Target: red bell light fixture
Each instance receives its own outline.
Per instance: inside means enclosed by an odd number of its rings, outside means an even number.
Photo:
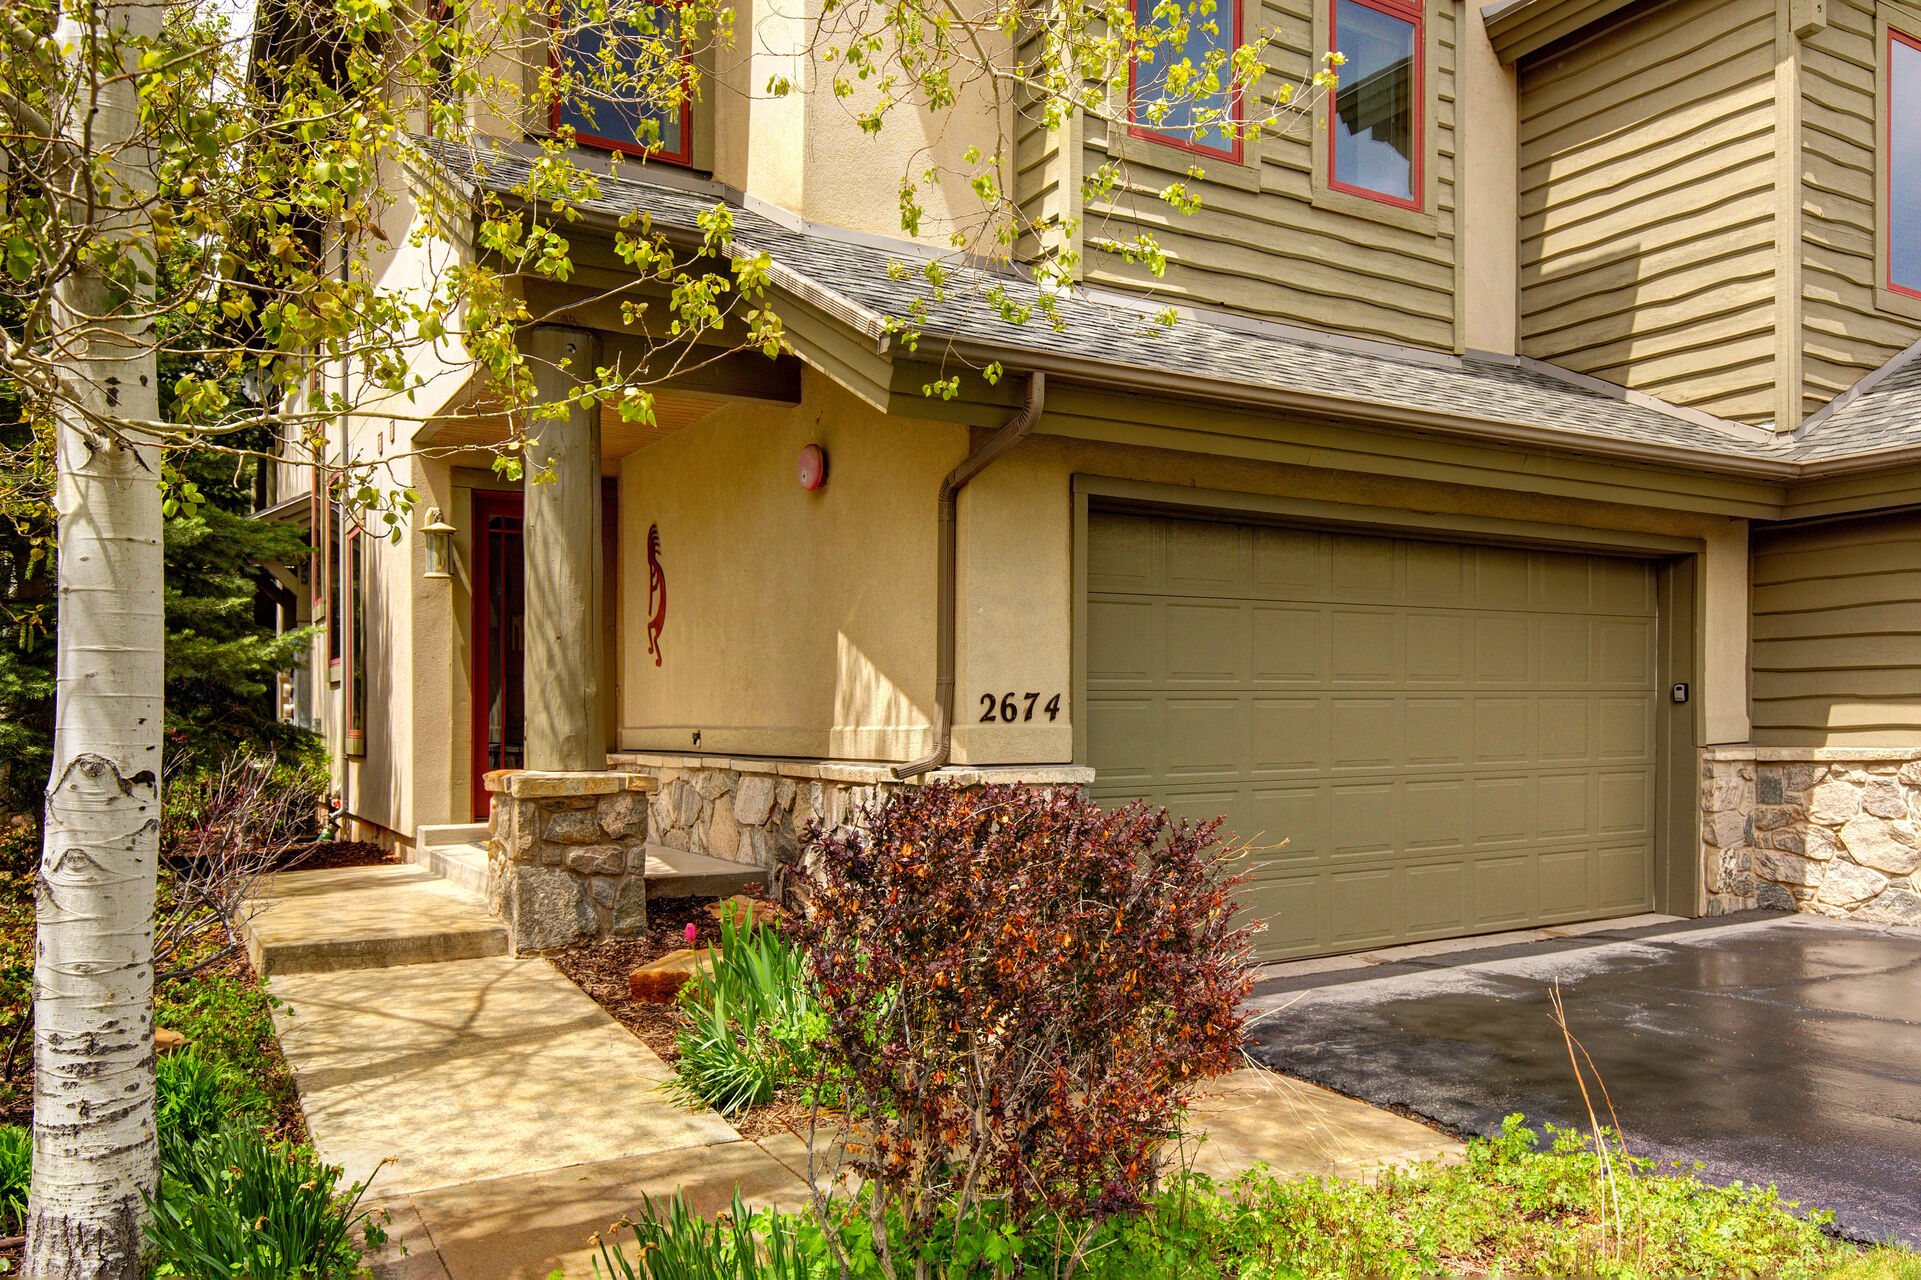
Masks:
[[[828,459],[823,449],[818,444],[808,444],[800,451],[797,470],[799,483],[802,489],[808,492],[816,492],[825,485],[828,475]]]

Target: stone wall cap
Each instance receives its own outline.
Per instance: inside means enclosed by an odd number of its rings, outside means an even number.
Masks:
[[[1753,760],[1765,763],[1901,763],[1921,760],[1921,748],[1885,747],[1791,747],[1722,746],[1705,748],[1704,753],[1710,760]]]
[[[625,750],[610,756],[610,762],[627,767],[674,769],[723,769],[742,774],[759,774],[803,780],[865,785],[893,782],[893,764],[792,758],[746,758],[720,755],[698,756]],[[964,786],[996,784],[1059,785],[1088,785],[1096,778],[1092,767],[1060,764],[1017,765],[952,765],[922,776],[921,781],[942,781]]]
[[[623,792],[651,792],[657,785],[657,780],[648,775],[622,771],[561,771],[495,770],[484,775],[484,785],[489,792],[506,794],[514,799],[533,799],[608,795]]]

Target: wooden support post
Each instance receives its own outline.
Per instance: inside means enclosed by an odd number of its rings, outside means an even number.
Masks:
[[[599,405],[574,405],[564,416],[533,422],[524,481],[525,629],[524,673],[526,766],[535,771],[598,771],[606,769],[606,736],[602,723],[602,575]],[[532,332],[524,348],[532,365],[540,404],[564,402],[583,374],[590,377],[598,359],[598,340],[591,331],[543,325]]]

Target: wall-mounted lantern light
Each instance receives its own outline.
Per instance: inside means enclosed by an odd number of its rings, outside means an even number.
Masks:
[[[457,531],[455,526],[445,522],[439,507],[429,507],[426,512],[427,522],[420,530],[426,539],[427,567],[423,577],[437,579],[450,579],[453,561],[452,536]]]
[[[800,452],[798,463],[798,480],[804,491],[817,492],[826,483],[828,471],[827,455],[818,444],[808,444]]]

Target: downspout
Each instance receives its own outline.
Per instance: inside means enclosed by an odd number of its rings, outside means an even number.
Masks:
[[[898,780],[913,778],[945,765],[951,750],[956,658],[957,503],[959,491],[998,457],[1031,434],[1043,410],[1045,398],[1045,374],[1036,370],[1029,375],[1026,402],[1020,413],[982,446],[971,453],[945,477],[938,492],[937,608],[937,662],[934,717],[935,747],[929,756],[894,768],[891,775]]]

